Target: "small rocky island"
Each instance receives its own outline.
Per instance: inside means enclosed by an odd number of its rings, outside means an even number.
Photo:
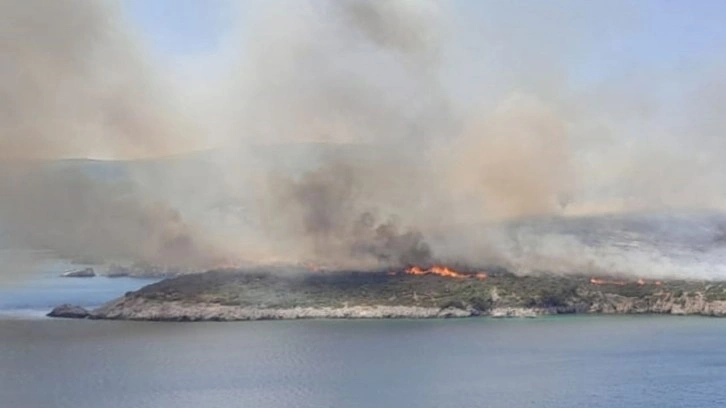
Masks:
[[[108,319],[170,321],[217,321],[324,318],[429,318],[485,316],[496,317],[532,317],[544,315],[585,313],[594,314],[656,314],[726,316],[726,282],[671,280],[667,281],[579,276],[539,275],[518,276],[504,271],[486,273],[471,271],[460,271],[437,266],[426,269],[414,267],[396,272],[315,272],[285,268],[276,269],[218,270],[169,278],[125,295],[87,313],[50,313],[57,316]],[[71,310],[67,304],[63,310]]]
[[[91,316],[88,310],[82,307],[69,304],[64,304],[56,307],[46,315],[50,317],[75,318],[85,318]]]
[[[81,270],[69,271],[62,274],[61,277],[87,278],[93,277],[97,276],[93,268],[88,267]]]

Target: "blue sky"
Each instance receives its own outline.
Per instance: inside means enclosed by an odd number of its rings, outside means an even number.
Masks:
[[[687,55],[717,52],[726,37],[726,2],[719,0],[616,0],[612,1],[572,0],[541,1],[537,0],[507,2],[496,0],[489,1],[460,0],[451,2],[456,10],[468,19],[487,21],[494,15],[501,16],[506,24],[515,24],[519,21],[530,22],[534,19],[545,20],[554,16],[558,18],[570,17],[575,25],[578,18],[585,29],[589,26],[594,30],[622,27],[622,32],[607,32],[614,47],[626,47],[629,42],[633,50],[646,59],[672,61]],[[214,0],[126,0],[122,3],[129,15],[156,49],[165,53],[191,53],[213,49],[232,23],[230,16],[236,6],[243,11],[250,1]],[[548,27],[553,31],[559,27]],[[612,21],[615,17],[622,21]]]
[[[165,55],[172,56],[201,53],[207,53],[216,49],[229,28],[229,15],[232,10],[231,2],[224,0],[127,0],[123,3],[127,13],[151,45],[153,49]]]
[[[584,81],[597,81],[608,75],[614,75],[634,69],[677,70],[696,70],[715,60],[721,60],[726,38],[726,2],[719,0],[611,0],[495,1],[458,0],[451,3],[457,15],[484,38],[490,39],[503,31],[501,42],[510,45],[516,54],[521,49],[521,54],[536,52],[540,43],[550,47],[561,42],[561,49],[555,51],[565,56],[569,75]],[[251,2],[227,0],[126,0],[123,4],[131,20],[139,29],[151,47],[162,58],[176,58],[213,53],[234,24],[241,24],[234,18],[244,15]],[[477,38],[469,38],[475,48]],[[517,56],[514,60],[528,61]]]

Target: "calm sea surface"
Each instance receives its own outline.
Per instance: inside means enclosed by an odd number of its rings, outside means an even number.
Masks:
[[[528,320],[334,321],[282,321],[226,323],[147,323],[11,318],[0,319],[0,407],[174,407],[468,407],[726,407],[726,320],[690,317],[618,317],[547,318]]]

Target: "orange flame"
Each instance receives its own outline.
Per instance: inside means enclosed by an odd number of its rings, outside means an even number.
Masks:
[[[413,266],[411,267],[406,269],[406,273],[408,274],[417,275],[423,275],[427,274],[427,271],[423,270],[421,267],[417,266]]]
[[[448,267],[439,265],[435,265],[428,269],[424,269],[418,266],[411,266],[405,270],[405,274],[416,275],[435,275],[459,279],[471,278],[475,278],[479,280],[485,280],[489,276],[485,273],[481,272],[474,274],[467,274],[458,272]]]
[[[327,268],[321,265],[311,262],[304,262],[302,266],[306,269],[311,272],[324,272],[328,269]]]
[[[594,277],[590,279],[590,283],[594,285],[606,285],[606,284],[622,286],[626,285],[626,281],[614,281],[606,280],[595,278]]]

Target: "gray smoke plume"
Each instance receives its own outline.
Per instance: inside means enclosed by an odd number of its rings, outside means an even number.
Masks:
[[[64,167],[63,162],[53,161],[67,157],[134,157],[167,154],[185,142],[182,122],[158,95],[163,87],[130,32],[123,26],[119,13],[111,3],[79,0],[40,0],[30,2],[0,1],[0,49],[6,57],[0,70],[0,154],[2,173],[0,180],[0,233],[13,245],[54,251],[62,257],[102,260],[130,260],[189,267],[209,266],[214,254],[206,249],[192,227],[186,224],[181,214],[163,202],[139,194],[133,180],[120,183]]]
[[[158,98],[164,89],[162,82],[158,80],[149,61],[121,20],[120,13],[112,3],[101,1],[67,0],[56,1],[39,0],[31,2],[0,1],[0,48],[7,57],[0,73],[0,105],[2,109],[0,144],[0,158],[48,158],[93,156],[114,158],[148,156],[169,153],[174,145],[184,144],[184,133],[165,100]]]
[[[61,257],[99,261],[126,260],[141,261],[164,265],[194,268],[214,260],[213,253],[203,251],[191,227],[185,223],[180,213],[162,202],[154,202],[138,196],[132,186],[95,181],[76,170],[54,171],[38,166],[18,172],[16,168],[13,174],[4,173],[0,187],[3,195],[0,216],[3,232],[15,242],[32,248],[53,250]]]
[[[15,244],[52,250],[65,257],[95,257],[107,261],[119,259],[198,268],[243,262],[303,262],[372,268],[438,261],[505,266],[522,274],[544,270],[561,272],[616,271],[647,275],[676,274],[681,266],[652,261],[656,252],[618,252],[621,235],[610,233],[606,245],[589,236],[583,226],[603,230],[603,225],[572,217],[591,214],[723,209],[725,173],[720,156],[726,122],[718,114],[725,93],[719,70],[638,68],[604,74],[596,85],[572,76],[572,67],[592,60],[593,49],[605,50],[604,60],[627,62],[627,57],[608,45],[614,31],[627,38],[652,17],[609,2],[560,1],[541,3],[328,0],[252,2],[195,79],[173,74],[144,48],[115,3],[87,0],[30,1],[0,1],[0,50],[11,57],[0,68],[0,195],[0,233]],[[123,167],[123,178],[67,169],[61,157],[135,159],[106,165]],[[197,155],[165,157],[211,145],[224,147]],[[702,224],[694,221],[669,232],[679,232]],[[654,219],[655,226],[672,222]]]
[[[303,248],[301,256],[311,257],[314,261],[333,265],[339,267],[348,266],[361,268],[387,266],[405,266],[411,264],[425,264],[431,261],[431,251],[420,232],[401,228],[395,218],[383,222],[379,221],[374,208],[367,211],[363,209],[366,202],[365,189],[361,179],[370,174],[347,163],[331,160],[315,170],[304,174],[297,180],[287,178],[270,181],[274,191],[270,196],[272,203],[270,217],[282,218],[281,233],[295,237],[296,246]]]
[[[228,136],[232,143],[245,149],[256,143],[281,146],[318,142],[328,150],[307,157],[307,165],[290,172],[284,159],[262,162],[251,155],[245,158],[244,172],[253,172],[265,181],[260,188],[242,193],[252,196],[262,220],[255,229],[262,241],[278,243],[273,252],[287,254],[293,259],[302,259],[339,266],[378,267],[430,261],[431,251],[414,221],[401,216],[401,202],[416,208],[416,199],[427,194],[421,187],[422,156],[453,122],[437,75],[442,37],[438,5],[433,2],[375,2],[347,0],[339,1],[276,3],[264,9],[251,32],[238,68],[225,83],[232,85],[226,105],[239,107],[229,115],[238,118]]]
[[[379,248],[377,238],[356,229],[356,219],[370,210],[382,218],[394,217],[405,235],[411,225],[431,250],[424,258],[483,264],[498,264],[523,273],[542,271],[603,273],[674,274],[678,267],[645,260],[661,256],[653,252],[612,254],[610,244],[592,247],[576,226],[577,233],[550,232],[503,221],[516,219],[616,212],[650,212],[722,207],[723,169],[706,150],[724,125],[705,110],[679,115],[682,129],[669,128],[668,110],[654,102],[654,91],[670,74],[629,73],[625,78],[607,77],[602,86],[578,91],[568,78],[568,66],[604,38],[582,36],[594,21],[603,30],[631,31],[638,21],[649,18],[601,2],[591,9],[566,0],[552,5],[527,4],[487,5],[489,11],[473,22],[457,11],[464,3],[353,0],[337,2],[275,3],[255,24],[243,62],[228,83],[236,84],[232,105],[241,107],[230,139],[243,145],[252,143],[329,142],[355,150],[359,153],[332,159],[324,155],[313,170],[300,170],[296,176],[280,176],[274,163],[263,164],[261,174],[273,173],[260,201],[276,215],[260,229],[280,241],[292,240],[288,253],[325,259],[365,257],[349,248]],[[711,82],[708,77],[698,76],[682,80]],[[383,262],[410,258],[384,255]],[[399,253],[407,254],[419,244],[412,244]],[[599,22],[595,17],[600,14],[612,17]],[[688,129],[701,129],[695,137]]]

